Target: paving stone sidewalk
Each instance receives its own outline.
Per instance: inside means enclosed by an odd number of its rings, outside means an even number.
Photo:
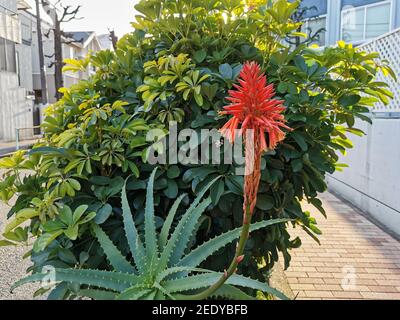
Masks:
[[[11,153],[16,151],[16,143],[15,141],[11,142],[6,142],[0,141],[0,158],[3,156],[7,156]],[[20,142],[19,147],[21,149],[28,149],[33,146],[37,141],[38,143],[39,138],[35,138],[35,139],[24,140]]]
[[[291,266],[285,273],[291,288],[298,299],[400,299],[400,242],[392,237],[354,209],[330,193],[322,194],[322,200],[328,216],[327,220],[321,215],[315,214],[319,227],[323,233],[319,238],[322,245],[319,245],[302,231],[297,228],[293,230],[291,234],[300,236],[303,242],[302,248],[293,250]],[[317,211],[308,205],[304,207],[312,212]]]

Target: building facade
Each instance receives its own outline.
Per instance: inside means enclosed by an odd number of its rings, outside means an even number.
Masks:
[[[23,40],[22,33],[22,26],[19,19],[18,10],[25,6],[24,1],[8,0],[0,0],[0,140],[11,140],[15,138],[15,128],[24,128],[33,127],[32,68],[30,43]]]
[[[339,40],[343,40],[358,45],[396,29],[400,27],[400,0],[302,0],[302,6],[310,8],[305,17],[306,22],[304,26],[304,31],[309,30],[316,31],[323,27],[326,31],[321,33],[320,38],[315,42],[321,46],[326,46],[333,45]]]
[[[85,32],[66,32],[68,37],[63,38],[62,51],[63,59],[81,59],[91,52],[96,52],[102,50],[95,32]],[[54,69],[54,40],[52,31],[53,25],[44,19],[42,22],[43,46],[45,58],[46,75],[48,91],[47,97],[50,104],[56,102],[55,70]],[[31,32],[32,38],[32,67],[33,87],[35,98],[37,104],[41,102],[41,90],[40,71],[39,58],[38,41],[36,23],[36,16],[31,12],[22,12],[23,19],[29,20],[33,27]],[[83,79],[87,79],[90,75],[92,71],[88,70],[89,71],[76,73],[70,72],[63,73],[63,82],[65,87],[69,87]]]
[[[35,132],[32,128],[40,124],[41,84],[40,77],[39,54],[36,12],[23,0],[0,0],[0,141],[10,141],[16,139],[16,129],[26,128],[30,130],[21,130],[20,137],[25,138],[31,137]],[[103,50],[95,32],[71,32],[62,47],[63,58],[74,58],[79,59],[84,57],[91,52]],[[50,31],[53,27],[51,20],[43,13],[41,24],[42,30],[48,92],[48,103],[56,102],[55,74],[53,65],[54,47],[54,40],[53,35]],[[90,69],[86,72],[74,73],[68,72],[63,75],[64,85],[67,87],[89,77],[94,70]]]
[[[95,32],[91,31],[73,31],[65,33],[71,38],[67,39],[68,44],[63,44],[63,57],[66,58],[77,59],[81,59],[85,58],[88,54],[92,53],[97,52],[104,49],[101,44],[98,37]],[[68,71],[64,73],[64,85],[68,87],[74,84],[83,79],[86,79],[92,75],[95,71],[91,66],[85,71],[76,72],[72,72]]]

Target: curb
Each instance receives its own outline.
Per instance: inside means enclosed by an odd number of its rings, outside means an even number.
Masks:
[[[295,300],[296,296],[292,290],[288,281],[285,273],[280,263],[281,262],[276,262],[273,268],[272,268],[269,280],[269,285],[274,288],[278,290],[284,294],[291,300]]]
[[[12,147],[8,148],[0,149],[0,154],[0,159],[6,157],[10,156],[17,151],[15,147]],[[30,149],[35,145],[33,144],[28,144],[30,145],[25,145],[20,147],[19,150],[26,150]],[[1,153],[2,152],[4,152],[4,149],[6,153]]]

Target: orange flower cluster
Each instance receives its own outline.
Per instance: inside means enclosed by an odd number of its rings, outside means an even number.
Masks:
[[[239,84],[234,84],[235,90],[230,90],[227,100],[232,103],[224,107],[220,114],[233,116],[221,129],[222,134],[233,143],[237,133],[245,137],[252,136],[254,139],[245,139],[245,144],[246,172],[244,190],[244,210],[249,210],[252,215],[257,200],[257,196],[261,174],[261,157],[263,152],[275,149],[278,143],[285,138],[285,134],[281,128],[291,130],[285,123],[284,115],[282,113],[285,109],[282,105],[283,101],[274,99],[275,93],[273,85],[267,85],[267,78],[261,71],[260,66],[255,62],[246,62],[239,76]],[[266,141],[266,133],[269,137]]]

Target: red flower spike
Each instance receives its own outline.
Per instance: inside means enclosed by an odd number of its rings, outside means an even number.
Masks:
[[[239,77],[239,85],[234,84],[235,90],[230,90],[227,100],[232,103],[224,107],[220,114],[234,116],[222,127],[221,132],[233,143],[235,139],[235,130],[239,128],[239,124],[241,124],[241,134],[245,135],[248,129],[254,129],[255,133],[261,141],[260,145],[264,151],[268,149],[275,149],[278,143],[284,139],[285,135],[281,128],[291,129],[285,125],[285,120],[282,113],[285,109],[282,105],[283,101],[274,99],[275,92],[272,84],[268,85],[266,76],[262,73],[259,65],[255,62],[247,62],[244,65]],[[265,133],[268,133],[268,145],[265,139]]]
[[[273,85],[267,85],[267,78],[261,71],[260,66],[255,62],[246,62],[239,76],[238,84],[234,84],[235,90],[230,90],[227,100],[232,103],[224,107],[220,114],[233,116],[220,130],[225,137],[232,143],[235,141],[236,130],[240,128],[239,133],[245,137],[248,130],[253,130],[254,143],[245,140],[246,172],[244,190],[244,217],[246,217],[246,209],[252,214],[256,205],[259,183],[261,175],[261,157],[263,152],[269,149],[272,150],[276,148],[277,144],[285,138],[285,134],[280,128],[291,130],[285,123],[284,115],[282,113],[285,109],[282,105],[283,101],[274,99],[275,93]],[[251,223],[245,219],[244,224]],[[265,135],[268,134],[268,143]]]

